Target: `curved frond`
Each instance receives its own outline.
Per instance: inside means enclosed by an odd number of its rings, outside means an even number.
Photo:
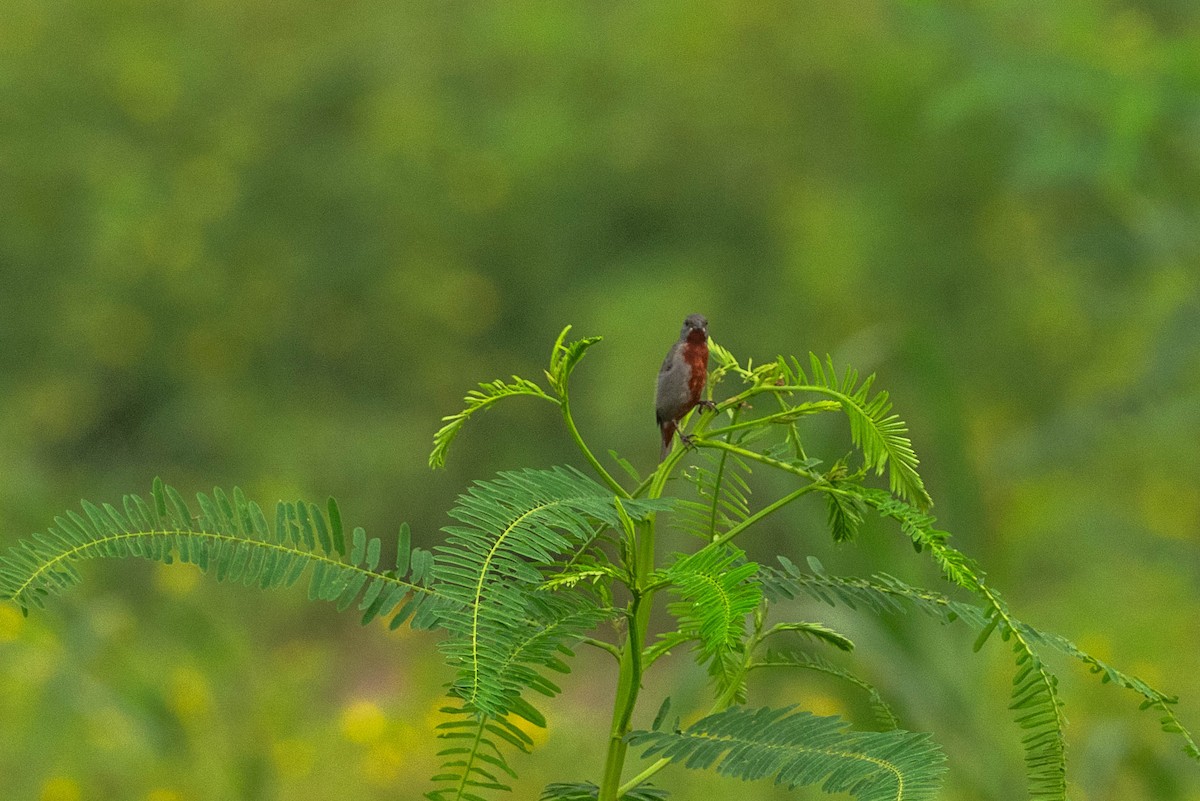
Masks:
[[[126,495],[122,511],[110,504],[82,503],[84,515],[71,511],[55,518],[55,526],[15,545],[0,561],[0,597],[17,603],[25,612],[31,606],[42,607],[46,598],[60,593],[81,579],[75,564],[86,559],[138,557],[169,564],[176,561],[193,564],[220,580],[264,587],[291,586],[309,571],[309,598],[336,602],[340,610],[357,602],[365,624],[378,616],[388,615],[404,601],[403,609],[393,620],[394,625],[411,618],[415,627],[435,626],[438,607],[445,602],[426,583],[431,554],[411,547],[407,526],[401,529],[394,568],[381,566],[382,543],[356,527],[351,534],[352,551],[347,559],[340,513],[331,498],[325,509],[305,501],[279,502],[271,525],[259,505],[235,488],[230,496],[218,488],[211,495],[197,494],[199,511],[194,513],[178,491],[156,478],[149,503],[138,495]]]
[[[556,783],[546,786],[538,801],[595,801],[599,795],[599,787],[592,782],[579,782],[577,783]],[[664,801],[670,796],[666,791],[649,785],[642,785],[620,796],[619,801]]]
[[[907,424],[892,412],[892,405],[886,390],[870,395],[874,374],[860,383],[857,371],[848,366],[840,379],[830,356],[824,363],[814,354],[810,354],[811,375],[807,375],[796,359],[789,365],[781,358],[779,364],[781,369],[791,373],[790,378],[799,384],[839,400],[849,420],[852,440],[861,450],[868,467],[878,475],[888,468],[891,491],[924,509],[932,505],[932,501],[917,470],[919,462],[909,437]]]
[[[979,591],[991,608],[951,600],[935,592],[914,588],[893,577],[880,575],[867,579],[828,576],[815,558],[809,560],[814,574],[803,574],[789,561],[780,557],[784,570],[764,569],[763,574],[768,596],[791,598],[802,592],[831,605],[840,602],[852,608],[861,605],[878,612],[903,612],[909,605],[947,622],[961,619],[982,631],[977,647],[997,628],[1005,640],[1010,640],[1015,657],[1016,672],[1010,706],[1018,725],[1028,731],[1022,741],[1031,796],[1041,799],[1065,799],[1065,722],[1057,689],[1058,680],[1033,649],[1022,624],[1011,617],[1006,605],[991,589],[979,584]]]
[[[904,613],[909,608],[915,608],[944,622],[951,622],[961,617],[972,626],[980,628],[986,623],[986,615],[983,609],[974,604],[953,600],[940,593],[915,587],[887,574],[876,574],[868,579],[829,575],[817,558],[809,557],[808,564],[812,572],[806,573],[785,557],[779,556],[781,568],[762,566],[759,576],[763,583],[766,596],[773,601],[797,598],[801,593],[832,606],[839,603],[852,609],[862,607],[877,613]]]
[[[746,561],[744,553],[738,548],[727,546],[707,547],[679,559],[665,571],[665,578],[670,581],[672,591],[681,598],[667,607],[676,618],[681,632],[698,639],[703,657],[707,658],[739,647],[746,633],[746,618],[756,610],[762,599],[762,586],[754,579],[759,567],[756,563]]]
[[[892,518],[900,524],[901,531],[909,538],[918,552],[928,551],[950,582],[977,593],[985,577],[984,571],[976,562],[947,543],[950,536],[948,532],[934,528],[936,518],[881,490],[860,488],[860,497],[869,506],[873,508],[882,516]]]
[[[944,770],[944,754],[928,735],[895,730],[884,732],[853,732],[840,717],[819,717],[807,712],[794,712],[794,707],[755,710],[734,707],[704,718],[682,732],[640,731],[629,735],[630,744],[645,747],[644,757],[659,756],[689,768],[714,769],[721,774],[747,780],[770,779],[789,788],[818,785],[826,792],[845,792],[862,801],[922,801],[936,797]]]
[[[759,638],[760,643],[769,637],[788,632],[796,633],[813,641],[830,645],[839,650],[849,652],[854,650],[854,644],[849,638],[837,631],[823,624],[805,621],[775,624]]]
[[[503,473],[491,481],[478,482],[461,498],[449,514],[462,524],[446,527],[447,541],[435,549],[433,575],[440,592],[456,603],[440,617],[451,636],[441,646],[451,665],[459,671],[453,688],[466,704],[486,715],[503,714],[524,687],[547,689],[528,664],[555,667],[543,650],[534,650],[530,633],[545,630],[555,635],[544,643],[550,650],[583,637],[584,633],[611,613],[579,593],[540,593],[546,577],[561,556],[587,547],[605,529],[622,527],[621,513],[611,492],[572,468],[560,468]],[[671,505],[665,501],[623,500],[624,512],[638,519]]]
[[[441,770],[430,781],[444,786],[426,793],[424,797],[432,801],[480,801],[479,791],[511,792],[512,788],[506,782],[516,778],[517,774],[510,766],[499,743],[503,743],[527,754],[532,745],[532,739],[506,716],[492,717],[477,714],[468,707],[443,707],[440,711],[452,718],[436,726],[437,738],[447,744],[437,755],[444,758]]]
[[[567,396],[567,384],[570,374],[589,348],[603,339],[598,336],[567,342],[566,338],[571,329],[569,324],[561,332],[552,349],[549,369],[545,372],[551,386],[560,398]]]
[[[1017,627],[1026,639],[1055,649],[1084,663],[1092,673],[1099,676],[1102,683],[1112,683],[1141,695],[1143,700],[1140,706],[1142,710],[1154,709],[1161,713],[1160,724],[1165,733],[1178,735],[1184,741],[1183,750],[1192,759],[1200,761],[1200,748],[1191,732],[1180,722],[1171,707],[1178,703],[1177,697],[1167,695],[1155,689],[1139,678],[1126,674],[1078,648],[1073,642],[1059,635],[1040,631],[1024,623],[1018,623]]]
[[[430,468],[440,468],[445,466],[447,453],[451,443],[472,415],[505,398],[524,395],[538,397],[557,403],[555,399],[549,395],[535,382],[514,375],[511,382],[507,383],[500,379],[487,383],[480,383],[479,388],[469,391],[464,398],[465,407],[461,412],[441,418],[444,424],[434,435],[434,447],[429,458]]]
[[[810,670],[833,676],[854,685],[867,693],[869,704],[877,722],[883,730],[893,730],[899,728],[899,721],[894,712],[874,686],[865,680],[817,655],[799,651],[769,650],[764,658],[752,662],[749,669],[772,668],[786,668]]]

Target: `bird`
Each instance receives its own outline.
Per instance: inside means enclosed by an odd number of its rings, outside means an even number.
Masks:
[[[706,382],[709,352],[707,334],[708,321],[702,314],[691,314],[685,319],[678,341],[672,345],[665,358],[658,374],[656,396],[656,420],[662,434],[662,445],[660,460],[665,459],[672,446],[672,439],[682,418],[697,405],[715,410],[715,403],[701,399]],[[687,438],[681,434],[681,441],[688,442]]]

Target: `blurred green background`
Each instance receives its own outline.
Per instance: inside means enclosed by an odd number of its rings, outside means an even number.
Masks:
[[[715,338],[744,359],[815,350],[879,375],[909,426],[941,521],[1024,617],[1181,696],[1180,717],[1200,727],[1200,7],[1186,0],[907,2],[374,2],[290,5],[258,0],[5,0],[0,46],[0,543],[40,530],[80,497],[113,501],[161,476],[187,493],[237,483],[258,499],[339,497],[348,523],[384,536],[408,519],[420,545],[433,544],[456,492],[499,469],[579,461],[550,406],[515,400],[480,417],[456,444],[444,473],[425,467],[432,433],[474,383],[516,373],[537,379],[560,327],[605,337],[576,374],[575,414],[598,453],[613,448],[648,470],[659,449],[650,415],[655,370],[686,313],[706,312]],[[368,629],[295,591],[269,594],[211,583],[193,571],[130,562],[88,565],[84,585],[28,620],[0,607],[0,798],[48,800],[415,799],[435,767],[430,733],[446,677],[429,636]],[[906,727],[932,731],[951,757],[946,799],[1025,798],[1018,730],[1006,710],[1011,658],[998,642],[973,655],[970,634],[916,618],[878,622],[810,606],[799,613],[839,625],[861,645],[852,665],[893,699]],[[1068,708],[1070,777],[1079,800],[1200,799],[1200,771],[1128,696],[1059,661]],[[596,777],[610,708],[611,665],[588,652],[549,709],[553,725],[513,797],[531,799],[545,782]],[[936,585],[936,574],[885,525],[865,533],[860,547],[831,547],[817,504],[780,518],[743,544],[753,554],[817,555],[834,570],[892,573]],[[785,676],[754,691],[752,703],[796,703],[866,722],[862,700],[838,685]],[[661,774],[680,799],[820,797],[678,772]],[[646,715],[671,691],[678,709],[701,708],[702,677],[681,662],[652,677]],[[844,428],[814,432],[827,460],[849,450]]]

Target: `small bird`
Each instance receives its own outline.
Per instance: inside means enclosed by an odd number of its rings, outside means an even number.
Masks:
[[[680,420],[692,409],[698,405],[715,410],[715,403],[701,399],[706,382],[709,351],[707,341],[707,320],[702,314],[692,314],[685,319],[679,340],[670,348],[658,374],[656,397],[656,419],[662,433],[662,446],[660,461],[666,457],[672,447],[672,438],[676,431]]]

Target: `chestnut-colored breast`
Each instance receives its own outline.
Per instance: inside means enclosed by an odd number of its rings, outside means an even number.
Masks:
[[[682,354],[683,358],[690,368],[689,383],[690,406],[699,402],[706,382],[709,352],[704,331],[694,330],[689,333],[688,342],[684,345]]]

